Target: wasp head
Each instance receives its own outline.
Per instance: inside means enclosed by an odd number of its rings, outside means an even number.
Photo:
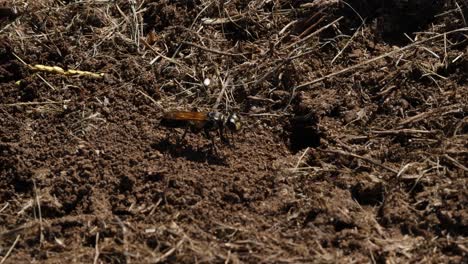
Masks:
[[[240,130],[242,126],[240,118],[240,116],[235,113],[231,113],[228,117],[225,122],[227,128],[232,131],[235,132],[239,131]]]

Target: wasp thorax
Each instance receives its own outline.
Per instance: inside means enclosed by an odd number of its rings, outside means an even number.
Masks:
[[[225,120],[225,116],[222,114],[218,112],[209,112],[208,114],[209,120],[217,124],[224,124]]]

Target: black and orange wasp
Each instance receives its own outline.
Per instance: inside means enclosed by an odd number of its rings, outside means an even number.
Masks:
[[[188,131],[196,134],[197,133],[203,132],[204,136],[212,141],[212,147],[215,151],[215,139],[210,132],[217,131],[218,135],[225,144],[231,144],[225,134],[226,130],[229,130],[232,134],[240,130],[242,126],[240,116],[234,112],[227,115],[216,111],[205,112],[187,111],[167,111],[162,117],[159,125],[168,128],[181,128],[185,129],[183,134],[178,141],[178,144],[183,141]]]

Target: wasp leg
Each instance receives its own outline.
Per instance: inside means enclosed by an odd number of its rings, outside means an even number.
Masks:
[[[204,134],[206,138],[211,140],[212,144],[211,145],[211,152],[216,155],[220,154],[219,153],[217,147],[215,143],[215,138],[210,134],[208,129],[204,129]]]
[[[176,142],[176,146],[180,146],[183,141],[185,138],[188,131],[190,127],[188,126],[187,126],[184,131],[184,132],[181,137],[178,138]]]
[[[170,131],[167,133],[166,134],[166,136],[164,140],[164,141],[169,142],[172,134],[173,134],[173,130],[169,128],[167,129],[166,128],[166,133],[167,131],[168,130]],[[158,129],[159,129],[164,126],[162,124],[161,125],[162,121],[160,121],[155,128]]]
[[[226,136],[225,132],[221,127],[218,131],[218,133],[220,137],[223,142],[224,143],[230,147],[232,147],[231,142],[230,144],[230,139]]]
[[[232,143],[233,144],[229,144],[233,147],[235,147],[235,144],[234,133],[235,132],[231,131],[231,138],[230,136]]]
[[[172,136],[173,132],[172,130],[169,130],[168,134],[167,132],[166,135],[165,141],[170,142],[171,134]]]

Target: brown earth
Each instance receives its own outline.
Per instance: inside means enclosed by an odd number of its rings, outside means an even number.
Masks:
[[[0,263],[370,263],[468,263],[468,192],[467,188],[468,146],[468,49],[467,6],[465,1],[280,1],[170,1],[87,1],[18,0],[0,2],[0,212]],[[243,130],[230,139],[236,143],[230,147],[217,142],[219,156],[210,151],[210,141],[197,134],[189,134],[182,147],[174,145],[178,133],[157,126],[164,109],[237,111],[242,115]],[[51,69],[42,71],[36,64],[105,74],[103,78],[86,75],[65,75]],[[207,77],[211,85],[202,85]]]

